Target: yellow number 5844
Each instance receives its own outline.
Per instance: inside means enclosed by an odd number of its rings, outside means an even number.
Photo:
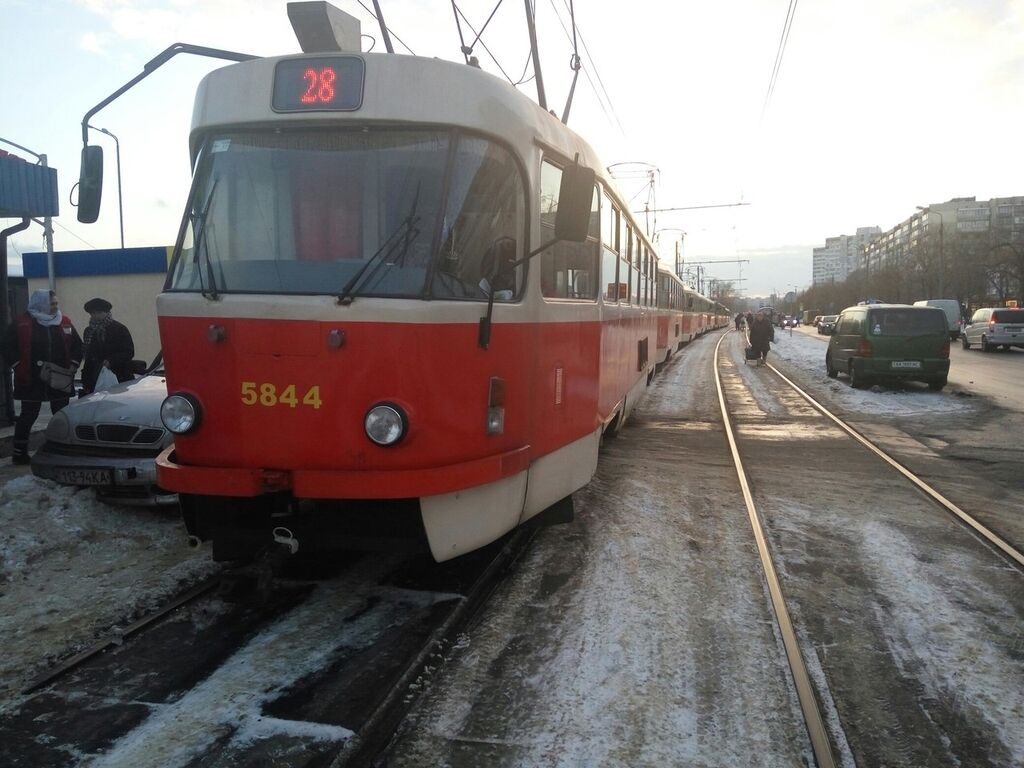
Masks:
[[[319,409],[322,403],[319,390],[319,385],[314,385],[302,396],[301,401],[297,397],[295,384],[288,384],[279,393],[276,386],[271,383],[258,383],[244,380],[241,384],[241,400],[244,405],[253,406],[257,404],[266,407],[281,405],[295,408],[299,405],[311,406],[315,409]]]

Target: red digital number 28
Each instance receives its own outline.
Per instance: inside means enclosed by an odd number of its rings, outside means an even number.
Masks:
[[[323,103],[329,103],[333,101],[335,96],[334,84],[336,79],[336,73],[332,67],[324,67],[318,71],[310,67],[305,70],[304,75],[307,85],[305,92],[301,98],[302,104]]]

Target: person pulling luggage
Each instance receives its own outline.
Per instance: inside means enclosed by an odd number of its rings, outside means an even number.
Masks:
[[[749,329],[749,343],[758,355],[757,365],[762,366],[766,364],[768,354],[770,350],[770,344],[774,339],[774,328],[763,311],[759,309]]]

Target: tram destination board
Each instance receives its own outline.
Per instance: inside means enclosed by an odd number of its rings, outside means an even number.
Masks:
[[[275,68],[272,101],[273,110],[280,112],[329,111],[354,111],[360,109],[362,101],[365,67],[363,60],[356,56],[328,56],[312,58],[289,59],[278,62]]]

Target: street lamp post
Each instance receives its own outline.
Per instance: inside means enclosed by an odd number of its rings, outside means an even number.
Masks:
[[[108,130],[104,128],[98,128],[89,124],[88,127],[98,131],[112,138],[115,142],[116,162],[118,186],[119,218],[121,250],[125,247],[124,241],[123,212],[120,155],[119,141],[118,137]]]
[[[933,213],[938,216],[940,220],[939,235],[939,279],[938,288],[939,298],[944,298],[944,262],[943,239],[944,221],[942,212],[936,211],[931,211],[929,207],[915,206],[918,210],[929,214]]]

